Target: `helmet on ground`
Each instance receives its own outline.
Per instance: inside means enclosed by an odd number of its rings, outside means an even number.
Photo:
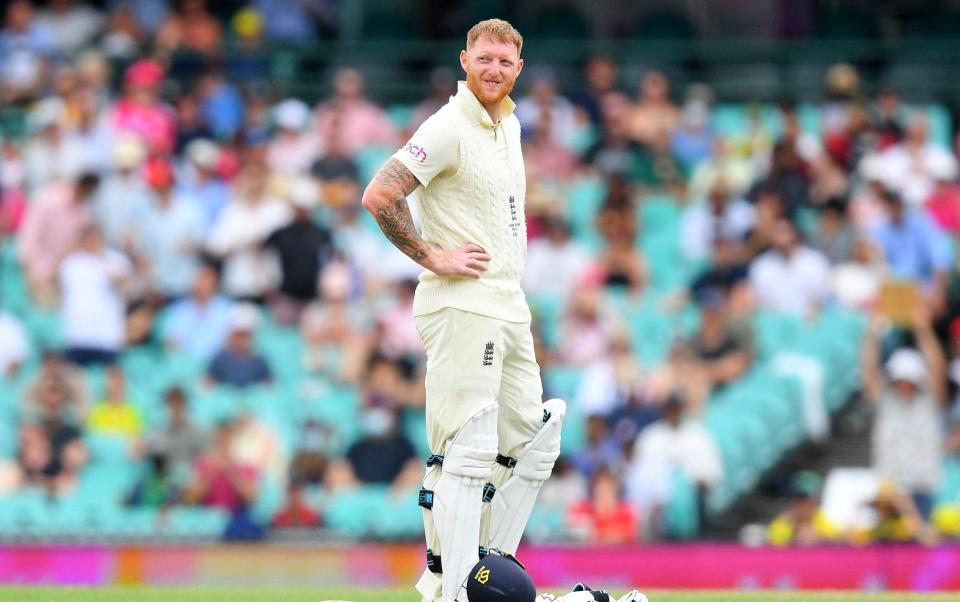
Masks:
[[[536,597],[536,589],[532,580],[521,563],[512,556],[497,550],[491,550],[473,568],[467,578],[466,589],[469,602],[533,602]]]

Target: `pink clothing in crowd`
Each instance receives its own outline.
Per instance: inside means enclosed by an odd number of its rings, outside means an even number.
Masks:
[[[55,279],[60,261],[76,246],[84,229],[92,223],[92,215],[87,202],[74,202],[74,185],[62,182],[54,182],[41,189],[28,209],[20,230],[19,239],[19,255],[26,268],[29,280],[37,284],[52,283]]]
[[[115,128],[119,131],[133,133],[141,137],[151,151],[163,154],[171,152],[174,147],[176,132],[176,126],[174,114],[168,107],[162,104],[143,104],[127,99],[119,101],[115,107],[112,122]]]
[[[322,140],[327,141],[328,146],[336,146],[344,153],[353,157],[361,150],[371,145],[392,146],[398,143],[398,132],[385,113],[377,106],[367,100],[356,100],[346,104],[333,101],[322,104],[317,110],[317,127]]]

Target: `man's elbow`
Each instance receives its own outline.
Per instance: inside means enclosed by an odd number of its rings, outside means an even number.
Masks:
[[[371,184],[365,189],[361,199],[361,203],[364,208],[374,216],[380,205],[380,196]]]

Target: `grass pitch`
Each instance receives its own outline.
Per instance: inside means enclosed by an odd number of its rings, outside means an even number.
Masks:
[[[411,589],[300,589],[278,588],[200,588],[117,587],[111,588],[0,587],[0,602],[321,602],[327,600],[342,600],[356,602],[419,602],[419,596]],[[653,591],[647,593],[652,602],[851,602],[855,601],[878,602],[956,602],[960,597],[959,593],[941,594],[927,594],[889,593],[878,594],[854,592],[798,592],[794,593],[717,591],[692,592],[671,591]]]

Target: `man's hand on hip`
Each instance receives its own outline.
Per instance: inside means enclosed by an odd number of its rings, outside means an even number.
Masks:
[[[486,271],[491,258],[480,245],[469,243],[466,245],[445,251],[434,252],[428,255],[422,263],[426,268],[439,276],[464,276],[479,279],[482,272]]]

